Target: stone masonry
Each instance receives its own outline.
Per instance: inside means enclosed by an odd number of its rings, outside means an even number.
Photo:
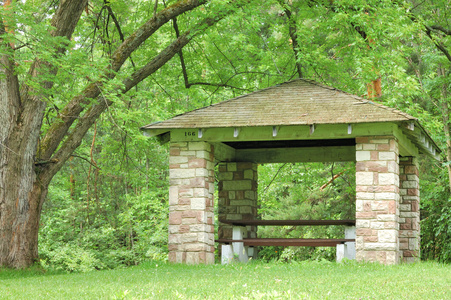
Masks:
[[[219,219],[234,220],[248,220],[257,219],[257,185],[258,179],[257,168],[257,164],[246,162],[228,162],[219,164],[218,185],[218,209]],[[232,226],[220,223],[217,236],[221,239],[228,239],[232,238]],[[248,235],[247,238],[256,237],[256,226],[248,226],[247,231]]]
[[[395,264],[400,261],[402,254],[399,250],[399,179],[399,156],[398,143],[395,137],[391,136],[356,137],[356,257],[357,261],[379,262],[385,264]]]
[[[400,228],[399,235],[400,249],[403,254],[403,262],[414,262],[419,260],[420,250],[420,218],[419,203],[420,199],[419,194],[419,174],[416,159],[412,157],[404,157],[400,159],[400,220],[399,218]]]
[[[170,166],[169,215],[169,262],[194,264],[205,263],[210,264],[214,263],[214,206],[213,202],[214,186],[214,161],[213,146],[206,142],[171,142],[169,162]]]

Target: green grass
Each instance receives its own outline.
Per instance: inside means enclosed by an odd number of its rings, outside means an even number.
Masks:
[[[35,269],[24,271],[0,270],[0,299],[188,299],[451,299],[451,266],[434,263],[421,263],[408,265],[384,266],[377,264],[363,264],[351,263],[339,264],[326,262],[284,263],[254,263],[246,264],[195,266],[150,263],[124,269],[71,274],[46,272]]]

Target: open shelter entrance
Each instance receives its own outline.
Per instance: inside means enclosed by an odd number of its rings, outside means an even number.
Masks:
[[[141,127],[145,134],[158,137],[161,142],[170,142],[169,239],[169,261],[180,263],[214,263],[214,210],[213,202],[215,173],[215,165],[219,163],[218,188],[218,212],[220,220],[252,220],[257,218],[257,167],[258,163],[295,162],[356,161],[356,260],[361,261],[375,261],[387,264],[395,264],[402,261],[411,262],[419,259],[419,176],[416,158],[422,152],[437,159],[440,150],[415,118],[399,111],[309,80],[297,79],[285,83],[180,115],[171,119]],[[219,224],[219,239],[233,235],[228,224]],[[248,235],[253,238],[257,229],[251,226]]]

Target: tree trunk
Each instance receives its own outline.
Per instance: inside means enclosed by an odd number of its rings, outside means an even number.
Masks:
[[[24,196],[24,188],[16,184],[8,184],[8,189],[4,191],[7,198],[3,198],[2,213],[0,220],[0,233],[1,237],[0,244],[0,265],[13,268],[26,268],[38,261],[38,239],[39,223],[42,205],[47,193],[48,186],[43,186],[35,182],[32,186],[28,193]],[[12,199],[13,195],[17,195],[17,199]]]
[[[451,133],[450,126],[449,121],[450,123],[449,116],[449,107],[447,102],[446,93],[446,87],[443,87],[442,90],[443,98],[441,101],[441,105],[442,111],[441,109],[443,124],[443,128],[446,140],[446,158],[447,162],[448,162],[447,166],[449,181],[449,190],[451,193],[451,164],[449,164],[450,161],[451,163]]]
[[[0,39],[3,48],[0,57],[0,219],[0,266],[16,268],[26,268],[38,260],[38,233],[40,216],[43,202],[47,194],[49,183],[55,173],[49,172],[45,165],[36,166],[38,148],[42,122],[46,106],[40,95],[31,87],[24,84],[19,88],[19,81],[14,69],[14,46]],[[48,34],[54,36],[62,36],[70,39],[83,10],[88,0],[68,0],[61,2],[52,19],[52,28]],[[57,70],[47,63],[36,59],[32,65],[27,76],[38,77],[42,75],[41,70],[49,67],[55,75]],[[8,24],[0,24],[0,33],[14,35],[13,30],[8,29]],[[54,83],[45,82],[42,89],[50,89]],[[65,49],[61,48],[58,52],[63,53]]]
[[[12,63],[9,57],[5,55],[1,59],[2,68],[0,70],[2,77],[0,81],[0,124],[2,124],[0,134],[0,259],[0,265],[17,268],[21,268],[29,266],[38,259],[37,244],[38,224],[43,200],[47,192],[48,182],[38,182],[34,163],[41,124],[46,103],[39,101],[30,102],[23,111],[18,90],[18,79],[13,73]]]
[[[444,98],[442,101],[442,116],[444,127],[445,128],[443,128],[446,140],[446,153],[447,167],[449,180],[449,190],[451,193],[451,163],[450,165],[451,159],[451,138],[449,120],[449,109],[448,104]]]

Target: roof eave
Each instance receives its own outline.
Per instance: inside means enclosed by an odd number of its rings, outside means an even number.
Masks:
[[[417,119],[406,122],[403,122],[401,127],[403,131],[413,143],[417,146],[421,153],[423,153],[433,158],[438,161],[441,160],[440,156],[441,150],[435,142],[430,136],[428,132],[424,129]]]

